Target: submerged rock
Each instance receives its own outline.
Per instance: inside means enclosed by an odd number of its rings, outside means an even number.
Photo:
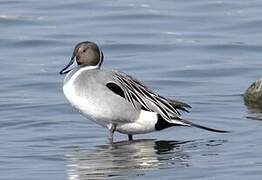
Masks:
[[[262,109],[262,78],[258,80],[251,84],[249,88],[248,88],[244,94],[244,96],[245,104],[253,108],[257,108]]]

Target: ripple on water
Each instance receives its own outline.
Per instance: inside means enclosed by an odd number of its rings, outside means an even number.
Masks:
[[[175,168],[186,168],[192,165],[193,157],[188,153],[203,147],[210,148],[223,145],[227,141],[223,140],[210,140],[206,142],[201,140],[187,141],[158,141],[149,139],[145,140],[140,139],[133,142],[125,141],[119,142],[109,145],[97,146],[94,150],[86,151],[83,150],[77,151],[72,154],[67,155],[68,165],[68,173],[69,179],[91,179],[124,178],[122,179],[133,178],[139,176],[146,176],[146,172],[155,172],[153,170]],[[202,155],[205,156],[209,156],[212,154],[207,150],[203,150]],[[211,155],[215,156],[218,154],[213,154]]]
[[[157,0],[95,1],[72,0],[60,1],[41,0],[43,1],[0,0],[0,68],[0,143],[0,172],[3,179],[111,179],[233,179],[261,179],[261,124],[261,112],[245,107],[241,95],[250,83],[261,76],[261,31],[262,27],[261,12],[262,4],[260,0],[246,1],[242,0],[196,1],[166,0],[161,2]],[[185,113],[183,116],[197,123],[232,131],[228,134],[217,134],[206,132],[193,128],[171,128],[158,133],[139,135],[135,138],[148,138],[148,140],[137,140],[133,143],[119,142],[112,145],[96,145],[107,143],[106,130],[79,115],[68,103],[63,96],[62,89],[63,76],[59,76],[58,72],[70,59],[74,44],[84,40],[96,41],[101,46],[105,56],[104,69],[116,69],[128,73],[142,81],[163,96],[174,96],[192,105],[191,113]],[[116,133],[117,140],[127,138]],[[167,141],[149,140],[156,138]],[[68,178],[65,172],[68,168]]]

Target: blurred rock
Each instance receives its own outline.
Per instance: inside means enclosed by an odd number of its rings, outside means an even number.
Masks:
[[[252,83],[249,88],[248,88],[244,94],[244,100],[246,105],[252,108],[261,109],[262,109],[262,78]]]

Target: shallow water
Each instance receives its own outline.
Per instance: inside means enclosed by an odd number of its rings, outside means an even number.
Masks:
[[[1,0],[0,5],[0,70],[0,141],[2,145],[0,149],[0,179],[125,179],[233,179],[262,179],[262,158],[261,154],[262,144],[262,130],[261,111],[248,108],[244,104],[242,95],[246,88],[255,80],[261,78],[262,27],[261,12],[262,2],[258,0],[246,1],[242,0],[198,1],[165,0],[160,2],[156,0],[130,1],[98,1],[67,0],[62,2],[46,0],[37,1],[29,0]],[[96,41],[101,47],[105,55],[104,68],[121,70],[138,78],[153,89],[165,96],[173,96],[192,105],[191,112],[182,116],[204,125],[232,131],[228,134],[217,134],[193,128],[171,128],[160,132],[135,136],[136,140],[132,143],[126,141],[126,135],[116,134],[116,144],[108,145],[106,130],[79,115],[66,101],[62,92],[63,77],[57,74],[68,61],[75,43],[85,40]]]

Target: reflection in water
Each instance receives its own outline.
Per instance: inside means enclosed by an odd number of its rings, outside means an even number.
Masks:
[[[262,122],[262,109],[254,108],[249,107],[249,112],[247,116],[245,116],[249,119],[256,120],[261,120]]]
[[[145,170],[170,167],[171,166],[189,166],[187,161],[189,157],[188,154],[182,152],[181,145],[188,142],[168,141],[140,140],[135,141],[131,142],[128,141],[118,142],[111,145],[107,145],[99,146],[98,149],[91,152],[76,152],[68,156],[70,162],[69,169],[69,180],[82,179],[105,179],[117,177],[126,176],[127,171],[129,176],[142,176]]]
[[[138,176],[142,176],[149,170],[160,169],[164,169],[172,167],[186,167],[190,166],[189,161],[191,158],[188,152],[184,152],[183,150],[188,148],[192,150],[193,149],[203,145],[205,146],[215,146],[223,144],[225,141],[213,141],[204,142],[186,141],[182,142],[176,141],[166,141],[144,140],[138,140],[131,142],[127,141],[119,142],[109,145],[98,146],[95,150],[89,151],[77,151],[67,156],[69,163],[68,175],[70,180],[99,179],[110,179],[119,178],[124,179]]]
[[[247,106],[248,110],[248,116],[247,114],[246,118],[254,120],[262,120],[262,106],[261,101],[259,105],[259,103],[251,102],[252,101],[247,102],[245,99],[245,105]]]
[[[246,105],[249,111],[249,114],[252,115],[250,116],[255,118],[258,117],[259,119],[259,116],[261,120],[262,116],[262,104],[247,102],[245,100],[245,105]],[[250,118],[249,115],[248,118]]]

